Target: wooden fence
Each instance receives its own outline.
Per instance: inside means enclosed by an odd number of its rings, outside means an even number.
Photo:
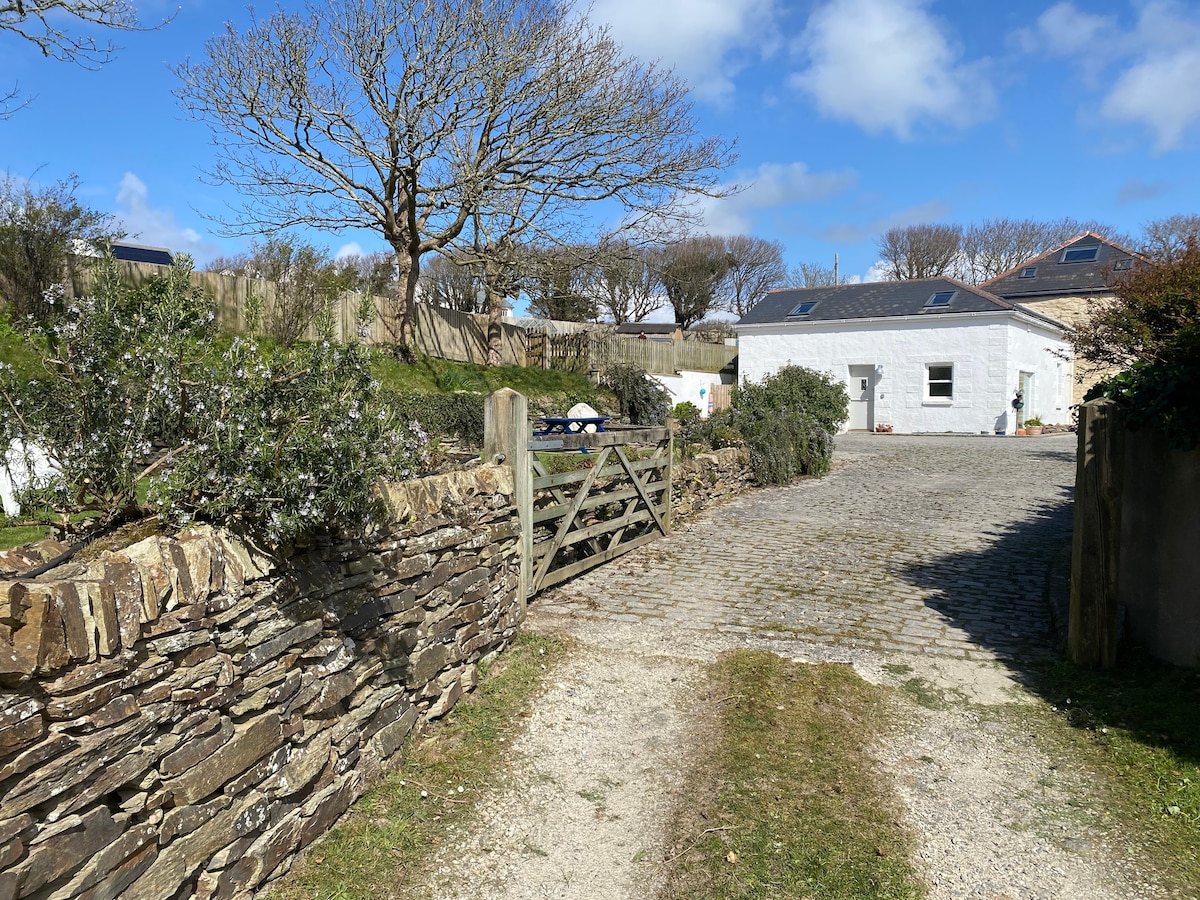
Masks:
[[[414,320],[414,349],[420,354],[437,358],[486,364],[488,317],[431,305],[418,303]],[[262,304],[264,321],[274,316],[277,294],[274,282],[245,276],[193,271],[191,278],[192,284],[201,288],[214,299],[219,327],[229,334],[244,334],[247,330],[246,311],[252,295]],[[343,291],[332,303],[334,339],[345,342],[358,340],[372,345],[389,345],[397,342],[399,331],[387,297],[372,298],[375,315],[360,333],[358,316],[363,302],[362,294]],[[523,328],[501,322],[501,354],[503,364],[524,366],[526,337]],[[128,283],[137,286],[163,270],[150,264],[122,261],[123,274]],[[73,279],[71,288],[75,294],[85,293],[91,286],[91,273],[86,268]],[[302,336],[306,340],[316,337],[311,325]]]
[[[730,364],[738,352],[736,347],[702,342],[643,340],[633,336],[591,333],[545,335],[530,341],[528,356],[528,365],[551,369],[579,372],[602,370],[612,365],[623,364],[636,366],[651,374],[674,374],[680,371],[719,372]]]

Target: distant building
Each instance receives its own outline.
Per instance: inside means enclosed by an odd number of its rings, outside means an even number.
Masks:
[[[626,336],[640,337],[644,335],[646,339],[658,341],[679,341],[683,339],[682,327],[676,323],[656,323],[636,322],[619,324],[616,328],[616,334]]]
[[[114,258],[119,260],[167,267],[173,265],[173,257],[168,248],[140,244],[124,241],[116,241],[111,246],[111,251]]]
[[[1070,328],[1078,327],[1105,303],[1114,297],[1109,282],[1138,266],[1151,264],[1147,257],[1125,248],[1093,232],[1085,232],[981,285],[989,293],[1048,317]],[[1088,389],[1109,372],[1101,371],[1079,372],[1083,379],[1074,386],[1072,403],[1078,404]]]
[[[831,374],[846,385],[850,401],[848,429],[872,431],[883,424],[899,432],[1014,433],[1018,419],[1037,417],[1047,424],[1069,423],[1073,371],[1066,328],[1054,320],[951,278],[937,278],[772,291],[735,324],[739,337],[739,378],[755,382],[791,363]],[[1011,406],[1018,388],[1025,403],[1019,413]]]

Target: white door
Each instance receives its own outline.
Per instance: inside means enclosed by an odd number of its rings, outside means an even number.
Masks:
[[[874,393],[875,367],[871,365],[849,366],[849,380],[848,395],[850,400],[849,420],[848,429],[853,430],[872,430],[874,426]]]

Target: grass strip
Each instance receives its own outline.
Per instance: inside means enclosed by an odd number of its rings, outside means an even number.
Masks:
[[[887,690],[865,683],[847,666],[797,664],[762,651],[737,651],[722,657],[710,670],[718,722],[708,763],[702,763],[672,826],[662,900],[720,898],[805,898],[809,900],[923,897],[925,887],[909,861],[916,840],[901,822],[902,804],[871,762],[872,749],[889,721]]]
[[[490,780],[504,762],[508,745],[553,666],[567,655],[568,645],[560,639],[523,633],[483,672],[477,690],[403,749],[404,764],[367,792],[332,831],[313,845],[291,872],[273,884],[268,896],[274,900],[376,900],[413,897],[412,883],[449,828],[472,816],[476,802],[487,794]]]
[[[1200,889],[1200,671],[1170,667],[1135,658],[1112,672],[1089,671],[1062,660],[1045,664],[1038,669],[1038,688],[1054,707],[1050,718],[1053,734],[1068,742],[1080,763],[1097,772],[1106,792],[1108,826],[1125,846],[1133,845],[1136,858],[1179,896],[1197,896]]]

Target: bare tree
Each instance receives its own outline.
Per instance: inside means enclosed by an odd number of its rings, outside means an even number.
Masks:
[[[652,261],[653,250],[624,241],[606,241],[599,246],[591,279],[587,288],[598,309],[610,317],[617,324],[641,321],[664,304],[661,286]]]
[[[837,284],[836,274],[833,267],[827,267],[817,263],[802,262],[789,270],[786,281],[782,286],[794,288],[805,288],[831,286]]]
[[[94,69],[109,61],[118,48],[109,41],[100,39],[93,33],[97,28],[113,31],[142,31],[153,30],[167,23],[168,19],[154,26],[144,26],[139,20],[134,5],[126,0],[0,0],[0,33],[7,33],[33,43],[45,57],[77,64],[85,68]],[[8,118],[29,102],[29,98],[22,98],[18,85],[0,96],[0,119]]]
[[[730,263],[724,240],[719,237],[702,236],[688,238],[662,247],[655,255],[655,269],[675,315],[675,321],[685,329],[704,318],[718,305],[717,298],[718,292],[729,271]]]
[[[1192,244],[1200,243],[1200,215],[1190,215],[1178,214],[1151,221],[1144,226],[1142,237],[1138,244],[1139,250],[1157,261],[1168,261],[1176,259]]]
[[[876,242],[884,262],[887,266],[886,273],[889,278],[895,280],[909,280],[942,276],[952,273],[959,260],[962,226],[951,224],[923,224],[889,229]]]
[[[179,100],[192,116],[211,125],[218,136],[214,180],[237,188],[247,201],[224,225],[230,233],[255,233],[298,224],[320,228],[369,228],[379,232],[395,254],[399,285],[394,313],[394,336],[408,342],[422,255],[458,243],[478,215],[490,213],[495,195],[516,193],[566,206],[611,199],[640,215],[657,211],[679,192],[719,194],[718,172],[733,161],[729,145],[718,139],[697,140],[685,85],[669,72],[625,56],[611,36],[561,0],[355,0],[325,4],[312,0],[303,13],[280,10],[241,33],[232,26],[206,44],[207,61],[177,67]],[[512,235],[494,223],[468,240],[468,247],[505,249]],[[514,227],[519,230],[543,207],[523,198]]]
[[[420,288],[422,300],[436,305],[469,313],[485,313],[487,309],[486,295],[481,299],[482,281],[477,267],[459,253],[451,250],[438,253],[422,266]]]
[[[787,271],[782,258],[783,248],[780,243],[745,235],[737,235],[726,238],[725,244],[728,264],[728,269],[723,287],[722,307],[740,317],[746,314],[769,291],[784,284],[787,279]]]

